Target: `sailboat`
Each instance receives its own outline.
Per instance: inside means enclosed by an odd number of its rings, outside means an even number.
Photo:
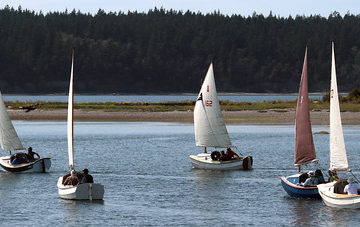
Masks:
[[[46,172],[50,169],[51,163],[50,158],[40,158],[33,160],[29,160],[25,162],[18,164],[12,164],[11,162],[12,158],[11,153],[12,151],[25,150],[19,138],[10,118],[8,114],[4,102],[0,91],[0,140],[2,150],[10,152],[10,156],[0,157],[0,164],[6,171],[13,172]],[[24,157],[24,159],[28,159],[27,158],[26,154],[21,152],[22,153],[16,153],[16,155]]]
[[[339,101],[337,85],[336,73],[335,60],[334,47],[334,43],[332,43],[332,53],[331,76],[330,105],[330,170],[335,172],[342,171],[351,171],[351,169],[348,169],[348,163],[343,133],[341,119]],[[319,185],[318,186],[319,193],[322,199],[325,204],[332,207],[345,208],[360,208],[360,195],[349,195],[345,194],[335,193],[334,186],[337,181]]]
[[[317,187],[315,186],[305,187],[300,184],[301,166],[311,163],[317,162],[314,144],[313,139],[311,126],[309,106],[308,89],[308,81],[307,58],[307,48],[306,48],[301,78],[297,103],[296,114],[296,130],[295,143],[294,166],[298,167],[299,173],[294,175],[281,177],[281,182],[284,189],[290,196],[302,198],[320,198]]]
[[[196,146],[200,147],[204,147],[204,152],[197,155],[190,155],[189,157],[192,164],[195,168],[218,170],[239,169],[243,169],[247,170],[252,168],[253,161],[251,156],[242,157],[242,156],[229,160],[219,160],[220,152],[216,151],[208,152],[206,148],[211,147],[219,149],[233,147],[229,137],[221,111],[216,90],[213,68],[213,64],[211,63],[204,80],[194,108],[194,120],[195,138]]]
[[[75,186],[69,185],[63,185],[63,177],[59,177],[57,185],[60,198],[66,199],[81,200],[102,200],[104,193],[104,186],[100,184],[94,183],[85,183],[79,184]],[[68,143],[68,154],[70,171],[74,169],[74,160],[73,137],[73,104],[74,100],[73,87],[73,77],[74,55],[74,50],[72,56],[72,60],[70,82],[69,90],[68,109],[67,127]]]

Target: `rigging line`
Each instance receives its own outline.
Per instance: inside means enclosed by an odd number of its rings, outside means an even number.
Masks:
[[[351,175],[355,178],[358,183],[360,182],[352,172],[353,171],[350,171]]]
[[[231,147],[235,147],[236,150],[238,154],[241,154],[239,155],[244,156],[240,151],[237,146],[233,146]]]

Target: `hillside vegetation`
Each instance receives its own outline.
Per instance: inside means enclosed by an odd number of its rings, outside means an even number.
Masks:
[[[0,10],[0,90],[4,93],[65,93],[68,89],[71,50],[75,46],[75,90],[79,93],[159,93],[198,92],[210,62],[214,62],[214,68],[218,91],[229,92],[297,92],[305,49],[308,45],[309,87],[310,92],[329,90],[330,76],[331,41],[335,41],[335,46],[339,91],[345,92],[360,86],[360,16],[347,14],[342,16],[335,12],[327,17],[316,16],[278,17],[271,14],[266,16],[255,14],[249,17],[237,15],[227,16],[217,12],[206,14],[160,9],[153,9],[146,13],[132,12],[114,12],[106,13],[101,9],[94,15],[74,11],[54,12],[44,14],[26,10],[6,7]]]

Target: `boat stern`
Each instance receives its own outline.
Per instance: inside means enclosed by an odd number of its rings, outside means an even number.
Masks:
[[[96,183],[89,183],[79,184],[75,186],[68,185],[64,185],[62,184],[63,180],[63,176],[58,179],[57,185],[58,189],[59,197],[63,199],[76,200],[102,200],[104,195],[104,186],[100,184]]]

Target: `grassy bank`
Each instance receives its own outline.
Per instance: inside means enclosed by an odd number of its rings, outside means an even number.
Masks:
[[[148,103],[144,102],[123,102],[115,103],[117,102],[97,103],[85,103],[75,104],[73,108],[77,109],[88,110],[119,111],[140,112],[188,111],[193,111],[195,103],[194,101],[185,101],[181,102]],[[277,101],[256,103],[244,102],[239,102],[221,101],[220,104],[222,110],[228,111],[257,110],[259,111],[272,109],[280,112],[289,109],[296,109],[296,101]],[[31,106],[36,106],[37,109],[44,110],[50,110],[67,109],[67,103],[57,102],[42,102],[36,103],[16,102],[6,102],[6,106],[10,109],[19,109]],[[329,103],[316,100],[311,102],[310,107],[313,111],[328,110],[329,108]],[[344,111],[360,112],[360,103],[355,103],[343,102],[341,105],[341,110]]]

